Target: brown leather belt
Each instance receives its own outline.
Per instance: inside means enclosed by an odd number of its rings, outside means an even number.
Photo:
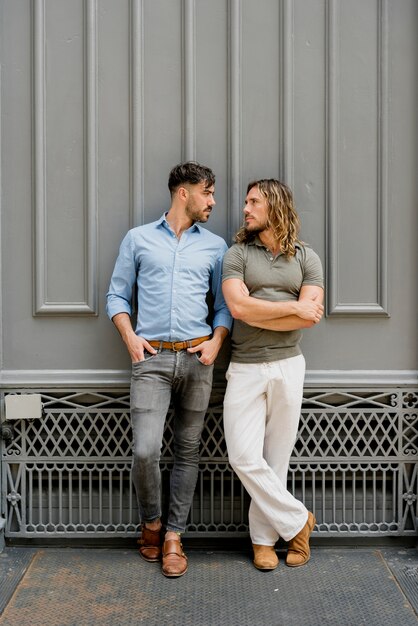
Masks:
[[[153,340],[147,341],[153,348],[168,349],[177,352],[189,348],[194,347],[205,341],[209,340],[212,337],[208,336],[203,336],[205,337],[195,338],[190,340],[171,342]]]

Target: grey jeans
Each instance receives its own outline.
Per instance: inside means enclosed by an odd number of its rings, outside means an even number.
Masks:
[[[170,492],[167,525],[167,530],[184,532],[197,480],[199,455],[199,444],[212,386],[213,366],[203,365],[198,359],[198,353],[190,354],[185,350],[178,352],[162,349],[155,356],[147,355],[145,360],[132,364],[131,393],[131,417],[133,436],[133,454],[132,477],[135,486],[141,518],[143,522],[154,520],[162,516],[160,491],[161,477],[159,464],[166,417],[172,399],[175,413],[173,422],[174,432],[174,463],[170,479]]]

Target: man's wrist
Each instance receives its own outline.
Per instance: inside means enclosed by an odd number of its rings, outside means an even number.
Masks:
[[[277,306],[278,314],[273,317],[268,318],[270,319],[274,319],[287,317],[291,315],[298,315],[298,305],[297,301],[290,300],[283,302],[277,302]]]
[[[133,329],[123,329],[123,330],[121,334],[123,340],[127,345],[131,343],[132,339],[136,338],[137,336]]]
[[[221,325],[214,328],[213,333],[212,339],[215,339],[221,343],[222,343],[225,338],[228,334],[230,329]]]

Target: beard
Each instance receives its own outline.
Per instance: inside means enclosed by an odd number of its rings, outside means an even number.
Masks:
[[[244,220],[244,228],[247,233],[256,234],[262,233],[263,232],[268,229],[268,225],[267,222],[263,223],[251,223],[248,226]]]
[[[201,209],[190,204],[185,207],[185,212],[188,217],[194,222],[198,222],[202,223],[206,222],[209,218],[211,212],[210,208]]]

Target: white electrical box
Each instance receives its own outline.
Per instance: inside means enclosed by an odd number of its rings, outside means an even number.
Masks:
[[[19,395],[5,395],[5,412],[6,420],[33,419],[38,419],[42,417],[42,409],[41,394],[23,394]]]

